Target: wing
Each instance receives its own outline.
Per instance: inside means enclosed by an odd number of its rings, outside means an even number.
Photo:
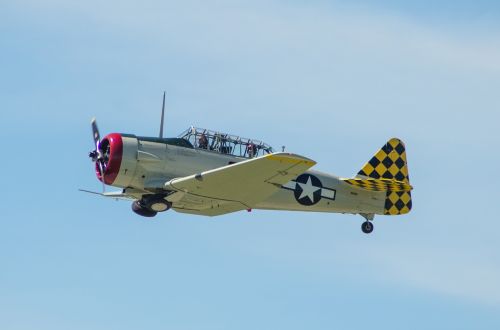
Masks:
[[[175,192],[166,198],[174,203],[174,209],[181,212],[193,213],[213,216],[246,209],[250,209],[277,191],[284,184],[295,178],[317,163],[302,156],[286,153],[276,153],[248,160],[238,163],[193,175],[168,181],[163,188]]]

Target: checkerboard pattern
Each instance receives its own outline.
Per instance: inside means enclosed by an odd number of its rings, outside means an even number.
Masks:
[[[405,183],[409,184],[409,178],[406,157],[406,153],[404,144],[400,139],[393,138],[386,143],[375,155],[358,173],[357,175],[375,179],[385,179],[401,181]],[[384,213],[387,215],[396,215],[409,213],[412,207],[411,193],[408,191],[396,192],[388,191],[386,197]]]
[[[399,192],[408,191],[412,189],[411,185],[405,182],[385,179],[374,179],[370,178],[366,179],[359,179],[353,178],[355,179],[342,179],[342,181],[355,186],[362,188],[366,190],[375,191],[382,191]]]

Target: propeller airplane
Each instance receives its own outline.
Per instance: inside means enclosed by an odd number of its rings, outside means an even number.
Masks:
[[[389,139],[362,168],[353,178],[344,178],[310,169],[317,163],[307,157],[285,152],[274,152],[273,148],[262,141],[195,127],[191,127],[176,138],[163,138],[165,105],[165,96],[164,92],[159,137],[145,137],[121,133],[111,133],[101,139],[95,118],[91,122],[95,149],[88,154],[95,164],[96,176],[103,186],[102,196],[132,201],[132,210],[137,214],[149,218],[170,209],[184,213],[209,216],[215,216],[243,210],[261,209],[359,214],[365,219],[361,227],[364,233],[371,233],[374,227],[372,221],[375,215],[399,215],[409,213],[412,207],[411,192],[404,142],[396,138]],[[105,192],[105,185],[120,187],[121,191]]]

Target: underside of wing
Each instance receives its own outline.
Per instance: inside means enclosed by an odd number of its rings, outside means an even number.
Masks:
[[[225,202],[207,199],[207,204],[205,207],[195,206],[188,204],[179,205],[173,207],[174,210],[181,213],[185,213],[192,214],[208,216],[216,216],[230,213],[240,211],[246,209],[244,205],[240,203],[236,202]]]
[[[174,207],[177,211],[207,215],[217,215],[252,208],[258,203],[264,200],[278,190],[284,184],[295,178],[317,163],[302,156],[286,153],[276,153],[230,165],[182,178],[174,179],[165,183],[165,189],[176,192],[166,198],[173,201]]]

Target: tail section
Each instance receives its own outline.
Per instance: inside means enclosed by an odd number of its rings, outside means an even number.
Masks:
[[[405,146],[403,142],[396,138],[392,138],[377,152],[371,160],[366,163],[362,169],[358,172],[357,177],[362,178],[382,179],[398,181],[409,185],[409,179],[407,163]],[[387,190],[384,210],[384,214],[389,215],[396,215],[409,213],[412,207],[411,192],[406,189],[403,191],[395,191]]]

